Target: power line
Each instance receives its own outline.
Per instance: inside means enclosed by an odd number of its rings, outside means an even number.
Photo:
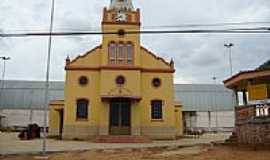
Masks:
[[[223,23],[217,23],[201,24],[189,24],[173,25],[169,25],[153,26],[146,26],[146,28],[148,27],[157,28],[155,27],[159,28],[161,27],[170,28],[180,27],[179,28],[185,27],[183,28],[188,27],[216,27],[220,26],[218,27],[232,26],[236,26],[251,25],[266,24],[270,24],[270,21],[259,21],[255,22],[239,22]]]
[[[130,31],[126,31],[122,33],[121,34],[198,34],[207,33],[214,33],[227,34],[225,33],[232,34],[255,34],[266,33],[270,33],[270,27],[260,27],[258,28],[240,28],[221,30],[205,30],[201,29],[195,30],[158,30]],[[42,32],[16,33],[4,33],[0,34],[0,37],[26,37],[37,36],[41,37],[48,36],[76,36],[91,35],[95,35],[114,34],[119,34],[119,32],[115,31],[104,32],[100,31],[86,31],[84,32]]]
[[[169,25],[161,25],[145,26],[140,27],[143,29],[165,28],[188,28],[207,27],[219,27],[234,26],[238,26],[255,25],[270,24],[270,21],[258,21],[256,22],[240,22],[222,23],[217,23],[199,24],[193,24]],[[101,29],[101,27],[89,27],[89,29],[85,29],[66,27],[57,27],[59,28],[54,28],[54,30],[67,30],[72,32],[81,31],[100,31]],[[42,32],[43,29],[44,31],[44,27],[43,27],[39,29],[33,29],[29,30],[23,29],[25,30],[4,30],[7,32]],[[30,28],[35,28],[33,27],[27,26]],[[109,29],[111,28],[106,28]],[[111,29],[113,29],[112,27]]]

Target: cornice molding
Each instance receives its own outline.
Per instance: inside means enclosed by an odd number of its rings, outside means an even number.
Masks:
[[[106,66],[94,67],[76,66],[69,66],[69,65],[65,67],[66,72],[67,71],[93,71],[110,70],[123,70],[134,71],[138,71],[152,73],[174,73],[175,71],[174,69],[168,68],[147,68],[132,66]]]

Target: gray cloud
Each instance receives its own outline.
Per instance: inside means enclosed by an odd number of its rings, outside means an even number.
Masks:
[[[215,75],[220,82],[229,76],[228,51],[223,47],[224,43],[232,42],[236,45],[233,49],[233,64],[235,73],[241,70],[253,69],[268,59],[270,59],[270,40],[269,35],[262,35],[248,34],[244,35],[228,34],[171,34],[167,35],[142,35],[142,44],[167,60],[174,59],[176,64],[175,82],[182,83],[213,83],[211,77]],[[161,0],[134,0],[134,6],[141,8],[142,14],[142,22],[144,29],[148,26],[176,25],[187,24],[201,24],[231,22],[262,21],[269,21],[270,17],[270,0],[240,0],[236,1],[232,0],[221,1],[215,0],[194,1],[186,0],[171,0],[167,1]],[[25,39],[19,38],[4,38],[0,39],[0,53],[11,56],[12,60],[8,64],[8,68],[7,79],[28,79],[43,80],[45,76],[45,68],[47,49],[47,39],[30,37]],[[0,30],[6,32],[11,31],[48,30],[49,26],[49,17],[50,5],[49,1],[37,0],[1,0],[0,9]],[[56,31],[100,29],[101,20],[103,7],[109,5],[109,0],[78,0],[74,1],[60,0],[56,1],[55,23],[54,30]],[[64,59],[68,54],[73,58],[85,52],[101,42],[101,36],[79,36],[77,37],[58,37],[53,39],[53,45],[51,75],[51,79],[56,80],[64,80]]]

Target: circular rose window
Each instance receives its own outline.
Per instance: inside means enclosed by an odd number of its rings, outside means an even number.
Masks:
[[[79,79],[79,84],[83,86],[88,84],[88,78],[85,76],[81,76]]]
[[[116,84],[120,85],[124,85],[125,83],[125,77],[123,76],[118,76],[116,79]]]
[[[154,78],[152,81],[152,85],[155,87],[160,87],[161,85],[161,80],[158,78]]]

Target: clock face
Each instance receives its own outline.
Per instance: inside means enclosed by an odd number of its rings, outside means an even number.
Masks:
[[[127,21],[127,17],[126,13],[120,12],[119,12],[116,17],[116,21],[119,22],[126,22]]]

